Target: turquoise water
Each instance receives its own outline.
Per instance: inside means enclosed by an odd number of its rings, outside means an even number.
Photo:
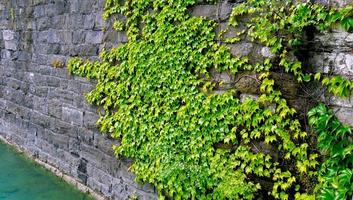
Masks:
[[[75,189],[75,188],[49,172],[42,167],[27,159],[8,145],[0,142],[0,200],[92,200],[93,198]]]

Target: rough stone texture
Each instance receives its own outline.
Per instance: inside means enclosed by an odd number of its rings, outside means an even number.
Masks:
[[[335,29],[321,34],[316,34],[312,40],[307,44],[308,52],[303,59],[304,63],[313,67],[315,71],[321,72],[325,75],[341,75],[353,81],[353,34],[347,32],[339,29]],[[312,107],[314,102],[303,97],[311,96],[313,98],[321,99],[322,88],[315,85],[309,85],[303,86],[296,83],[293,78],[287,75],[272,73],[273,77],[282,89],[282,93],[290,105],[296,109],[302,114],[306,113],[310,107]],[[240,97],[255,95],[259,93],[259,84],[255,74],[244,72],[239,72],[235,78],[226,73],[218,74],[212,70],[214,81],[219,83],[215,92],[220,94],[229,89],[235,89],[240,93]],[[216,31],[229,29],[223,36],[225,38],[231,38],[235,36],[237,32],[242,30],[241,23],[239,28],[228,27],[226,20],[230,13],[233,6],[240,1],[222,1],[214,5],[200,5],[190,10],[193,16],[204,16],[220,23]],[[249,40],[234,44],[226,44],[234,56],[245,56],[249,57],[250,63],[255,63],[267,58],[273,59],[274,56],[267,47],[252,43]],[[343,122],[353,126],[353,111],[352,96],[347,99],[330,97],[327,101],[336,112],[337,117]],[[316,2],[333,6],[341,7],[352,4],[353,0],[316,0]],[[303,91],[298,90],[304,87]]]
[[[339,29],[334,30],[321,34],[317,34],[309,44],[308,60],[308,64],[312,66],[318,71],[327,74],[341,75],[353,81],[353,34]],[[328,102],[335,111],[338,118],[343,122],[352,126],[353,126],[353,107],[352,96],[347,98],[343,98],[331,97]]]
[[[326,4],[333,6],[335,6],[342,7],[347,5],[351,5],[353,2],[352,0],[316,0],[314,1]]]
[[[342,30],[333,30],[333,31],[318,35],[315,36],[312,42],[311,50],[311,54],[312,58],[310,63],[318,69],[316,70],[326,73],[340,74],[349,77],[353,77],[353,50],[352,52],[353,44],[353,34],[350,34]]]
[[[53,62],[59,62],[65,64],[68,58],[74,56],[79,56],[97,60],[98,51],[105,45],[110,47],[126,41],[126,36],[122,33],[114,34],[108,29],[106,34],[102,31],[104,23],[101,18],[103,4],[104,0],[0,0],[0,135],[7,138],[23,148],[37,158],[53,166],[59,170],[107,197],[113,199],[130,199],[134,194],[141,199],[157,199],[155,189],[149,185],[139,185],[134,182],[134,175],[128,171],[131,161],[122,159],[118,160],[113,154],[112,145],[119,143],[99,133],[95,124],[98,117],[97,110],[85,102],[84,93],[93,88],[93,84],[82,78],[69,76],[66,68],[52,68]]]
[[[139,185],[134,182],[134,175],[128,171],[131,160],[114,158],[111,146],[119,142],[100,134],[95,125],[98,116],[96,108],[87,104],[83,94],[93,88],[93,84],[82,78],[69,76],[66,68],[53,68],[54,63],[65,63],[69,57],[78,56],[97,60],[98,51],[104,47],[111,47],[127,41],[126,35],[122,32],[118,32],[108,29],[103,32],[104,23],[101,17],[104,0],[0,0],[0,134],[30,152],[39,159],[46,162],[91,188],[112,199],[129,199],[132,195],[136,195],[142,199],[156,199],[155,189],[149,185]],[[353,34],[338,30],[315,36],[312,42],[306,60],[318,70],[327,73],[340,74],[353,79]],[[215,93],[221,93],[231,88],[238,90],[242,101],[248,97],[256,99],[259,92],[259,84],[256,73],[240,72],[235,78],[228,73],[219,74],[212,72],[214,81],[220,83],[216,89]],[[191,14],[197,16],[204,16],[220,23],[217,32],[226,28],[227,24],[226,20],[229,16],[233,5],[243,0],[223,1],[215,5],[200,5],[190,9]],[[303,102],[296,83],[291,76],[275,73],[271,73],[273,77],[282,89],[290,105],[302,110],[307,102]],[[253,61],[258,61],[264,58],[274,58],[269,49],[257,44],[246,41],[238,44],[228,44],[232,54],[238,56],[249,56]],[[353,103],[351,99],[331,98],[329,102],[335,110],[339,118],[346,123],[353,125]],[[323,3],[342,6],[353,2],[351,0],[317,0]],[[223,36],[230,39],[238,30],[232,28]]]

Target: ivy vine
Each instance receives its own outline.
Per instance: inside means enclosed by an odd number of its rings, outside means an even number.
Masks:
[[[308,113],[309,119],[309,123],[318,134],[318,146],[325,158],[319,170],[319,183],[317,187],[319,190],[319,199],[346,199],[352,195],[353,181],[353,172],[352,168],[353,164],[353,154],[352,132],[351,127],[342,124],[324,104],[320,104],[315,107]]]
[[[330,92],[340,96],[348,96],[353,89],[353,82],[339,76],[325,77],[319,73],[315,74],[303,66],[301,61],[292,56],[305,41],[304,35],[306,28],[313,27],[318,31],[324,30],[339,22],[348,32],[353,28],[352,7],[341,9],[330,9],[321,5],[310,3],[294,3],[290,1],[262,0],[249,0],[234,7],[229,23],[230,27],[245,26],[247,30],[238,33],[235,38],[223,38],[224,30],[218,36],[215,31],[217,22],[201,17],[190,16],[189,8],[197,4],[197,0],[127,0],[123,3],[116,0],[106,0],[104,18],[113,18],[120,16],[114,23],[114,28],[120,31],[126,31],[128,42],[116,48],[102,51],[100,55],[101,60],[93,62],[75,58],[70,60],[68,66],[72,74],[98,80],[94,90],[87,94],[88,102],[105,108],[97,122],[101,131],[121,140],[121,145],[113,147],[117,156],[126,156],[134,159],[131,169],[136,175],[137,181],[147,182],[156,186],[160,198],[191,199],[315,199],[317,191],[328,186],[320,183],[326,181],[324,172],[318,173],[320,152],[315,152],[295,110],[288,105],[270,72],[281,69],[295,77],[298,82],[320,81]],[[215,85],[210,74],[212,68],[220,72],[229,71],[234,75],[241,71],[253,71],[258,73],[257,77],[261,83],[259,98],[255,100],[250,98],[240,101],[235,88],[220,94],[213,92]],[[269,47],[276,59],[266,59],[254,64],[246,57],[234,57],[223,43],[235,43],[243,40],[250,40]],[[344,194],[351,195],[351,188]],[[222,44],[217,41],[218,37],[222,38]],[[317,114],[308,114],[312,117]]]

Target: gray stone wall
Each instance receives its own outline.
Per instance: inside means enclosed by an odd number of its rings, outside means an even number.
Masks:
[[[308,61],[308,65],[315,67],[316,71],[322,72],[323,74],[330,75],[340,75],[353,81],[353,34],[340,29],[336,29],[322,34],[315,35],[312,41],[309,45]],[[337,117],[343,122],[352,126],[353,128],[353,96],[346,98],[340,98],[329,96],[329,98],[324,99],[335,111]]]
[[[125,35],[107,30],[103,32],[104,23],[101,17],[104,0],[0,0],[0,48],[1,52],[0,63],[0,135],[19,145],[34,156],[46,162],[107,197],[114,199],[128,199],[134,195],[142,197],[138,199],[156,199],[155,189],[148,185],[143,186],[134,183],[134,175],[128,171],[131,161],[126,159],[117,159],[113,154],[112,145],[119,143],[99,133],[95,125],[97,118],[97,108],[88,105],[83,94],[91,90],[94,85],[84,79],[70,76],[64,66],[69,57],[78,56],[96,60],[99,50],[105,46],[112,46],[126,41]]]
[[[93,189],[112,199],[127,199],[135,195],[144,199],[156,199],[155,189],[149,185],[141,185],[134,183],[134,175],[128,171],[131,161],[123,158],[115,159],[111,146],[120,143],[100,134],[95,125],[97,118],[97,108],[87,105],[84,94],[92,89],[94,83],[81,78],[70,76],[65,67],[67,59],[74,56],[84,57],[90,59],[97,59],[98,52],[105,47],[112,47],[127,41],[126,34],[106,29],[101,17],[104,0],[0,0],[0,135],[19,145],[34,156],[43,161],[48,163]],[[337,74],[353,79],[353,34],[338,30],[313,37],[307,56],[307,63],[315,66],[318,71]],[[253,87],[255,74],[241,73],[234,77],[227,73],[213,73],[214,80],[224,82],[223,87],[217,88],[217,92],[222,92],[233,86],[240,90],[239,96],[242,100],[246,96],[256,97],[257,89]],[[202,16],[219,21],[220,25],[216,31],[226,28],[226,20],[229,16],[232,6],[239,1],[225,1],[215,5],[200,5],[190,9],[191,15]],[[244,42],[239,44],[229,45],[231,52],[235,55],[245,55],[257,60],[273,56],[266,47],[249,42]],[[346,123],[353,125],[353,100],[347,99],[330,98],[326,100],[337,112],[337,116]],[[299,92],[288,89],[285,93],[286,97],[293,106],[299,109],[306,107],[306,102],[299,96]],[[320,2],[341,6],[353,2],[349,0],[321,0]],[[283,83],[284,88],[296,82],[289,76],[277,76],[278,80]],[[225,36],[230,37],[236,30],[231,29]],[[242,79],[235,86],[232,82]],[[243,75],[251,78],[239,78]]]
[[[340,75],[353,81],[353,34],[340,29],[333,29],[320,34],[318,33],[308,33],[308,42],[302,56],[294,59],[300,59],[304,64],[304,68],[314,69],[314,71],[321,72],[324,76],[329,75]],[[308,110],[319,101],[323,101],[335,111],[337,117],[344,123],[353,126],[353,96],[346,98],[339,98],[330,96],[328,92],[324,88],[313,85],[298,84],[292,76],[278,72],[273,72],[272,76],[282,89],[282,94],[287,100],[290,106],[295,108],[303,119]],[[259,85],[256,81],[257,74],[246,72],[239,72],[236,76],[232,76],[231,73],[217,73],[213,71],[213,80],[216,82],[222,82],[222,86],[217,88],[215,92],[220,93],[235,87],[239,93],[240,100],[246,97],[257,98],[259,94]],[[241,0],[235,1],[222,1],[215,5],[198,5],[191,9],[191,14],[195,16],[204,16],[210,19],[220,22],[220,24],[215,31],[227,29],[224,38],[230,38],[236,36],[237,30],[227,25],[227,20],[231,14],[232,8],[237,2],[243,1]],[[249,41],[243,41],[235,44],[224,44],[229,47],[232,54],[236,56],[245,56],[249,57],[250,62],[257,62],[266,58],[273,58],[273,56],[268,48],[256,43]],[[313,0],[316,2],[330,6],[341,7],[353,4],[353,0]]]

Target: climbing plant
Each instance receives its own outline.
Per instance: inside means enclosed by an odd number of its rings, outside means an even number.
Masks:
[[[319,170],[319,184],[318,186],[320,199],[347,199],[347,196],[352,196],[353,181],[352,177],[353,173],[352,169],[353,163],[353,148],[351,127],[347,126],[344,126],[324,104],[320,104],[313,108],[308,114],[310,124],[318,134],[318,147],[322,152],[325,158]]]
[[[353,88],[353,83],[342,77],[325,77],[320,74],[313,75],[300,61],[293,56],[305,40],[304,34],[307,27],[313,27],[318,31],[327,29],[335,23],[342,23],[347,30],[351,30],[353,26],[351,18],[352,8],[330,9],[320,5],[309,3],[293,3],[293,1],[251,0],[235,5],[228,24],[232,27],[244,25],[245,29],[232,38],[223,38],[226,29],[218,35],[214,32],[218,22],[201,17],[191,16],[188,9],[197,4],[198,0],[128,0],[124,2],[115,0],[106,0],[104,18],[116,18],[113,27],[120,31],[126,31],[128,42],[116,48],[102,51],[100,55],[101,60],[93,62],[75,58],[70,60],[68,66],[72,74],[98,80],[95,89],[87,94],[88,102],[104,108],[97,123],[101,131],[121,140],[121,145],[113,147],[117,156],[126,156],[134,159],[131,169],[136,175],[136,180],[150,183],[156,186],[160,199],[168,198],[179,199],[294,199],[314,199],[317,180],[325,180],[325,172],[317,172],[319,154],[314,152],[308,142],[308,137],[295,110],[288,105],[270,72],[281,69],[295,77],[298,82],[320,81],[335,94],[343,96],[349,95]],[[228,71],[235,75],[240,71],[254,71],[261,85],[259,98],[240,100],[236,88],[220,94],[213,91],[215,84],[210,73],[213,68],[220,72]],[[268,47],[275,58],[254,63],[246,57],[237,57],[232,55],[225,43],[235,43],[243,40],[250,40]],[[220,42],[215,38],[222,38]]]

